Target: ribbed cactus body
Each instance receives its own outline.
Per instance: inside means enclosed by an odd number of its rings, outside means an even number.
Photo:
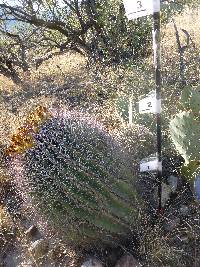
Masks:
[[[34,146],[26,151],[20,156],[23,167],[23,173],[22,178],[25,188],[32,197],[40,210],[46,214],[52,223],[56,226],[66,230],[66,236],[73,240],[101,239],[105,241],[108,239],[113,240],[130,234],[134,227],[135,220],[137,216],[136,203],[136,192],[134,186],[134,178],[132,172],[132,167],[131,160],[123,147],[108,134],[100,124],[90,117],[86,116],[79,112],[67,112],[64,110],[58,112],[54,110],[49,118],[41,124],[39,131],[33,134]]]

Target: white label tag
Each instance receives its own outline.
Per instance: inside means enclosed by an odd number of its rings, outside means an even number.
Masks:
[[[155,12],[159,12],[160,10],[160,0],[139,0],[141,1],[133,0],[123,0],[126,13],[127,17],[129,20],[138,18],[144,16],[152,14]]]
[[[148,97],[144,99],[142,99],[139,103],[139,113],[161,113],[161,100],[157,100],[156,98]]]
[[[139,113],[161,113],[161,99],[157,100],[156,97],[155,92],[151,92],[148,97],[145,98],[139,101]]]
[[[140,163],[140,172],[156,171],[159,170],[161,171],[162,169],[162,162],[159,162],[157,158],[148,158],[150,159],[146,158],[148,159],[143,159]]]

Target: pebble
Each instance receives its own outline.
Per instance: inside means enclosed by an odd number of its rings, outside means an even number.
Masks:
[[[138,267],[143,266],[131,255],[125,255],[121,258],[120,258],[115,266],[116,267]]]
[[[184,216],[188,215],[190,211],[188,206],[184,205],[181,205],[180,210],[179,209],[180,214]]]
[[[164,183],[162,183],[162,187],[161,200],[161,204],[163,208],[167,202],[170,198],[170,196],[172,192],[172,190],[170,186]]]
[[[82,267],[104,267],[100,261],[94,258],[92,259],[90,259],[84,262],[81,266]]]
[[[178,186],[178,177],[174,176],[175,175],[170,175],[167,180],[168,180],[168,183],[170,187],[172,192],[175,193]]]
[[[172,231],[179,226],[180,222],[180,218],[176,217],[171,217],[173,218],[169,218],[165,221],[164,226],[164,228],[165,230],[170,232]]]
[[[197,201],[200,202],[200,174],[198,174],[195,179],[194,186],[195,196]]]
[[[34,225],[30,226],[32,227],[28,227],[30,228],[25,231],[25,235],[30,238],[36,236],[38,232],[38,230],[36,226]]]

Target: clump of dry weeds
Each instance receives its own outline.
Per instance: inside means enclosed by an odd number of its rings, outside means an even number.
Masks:
[[[173,21],[175,22],[178,30],[181,44],[182,47],[187,46],[186,49],[184,51],[185,75],[186,82],[190,84],[195,84],[199,82],[200,74],[199,68],[200,58],[200,33],[199,29],[200,21],[200,9],[198,5],[196,8],[190,9],[185,9],[184,13],[181,14],[172,18],[170,22],[162,30],[162,57],[163,79],[166,84],[174,85],[174,90],[179,82],[180,84],[179,75],[179,67],[180,61],[179,54]],[[187,36],[182,29],[187,31],[189,35],[189,41],[188,46],[187,43]]]

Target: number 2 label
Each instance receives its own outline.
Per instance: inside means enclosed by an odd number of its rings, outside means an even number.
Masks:
[[[147,103],[148,108],[151,108],[152,107],[152,103],[150,102]]]

